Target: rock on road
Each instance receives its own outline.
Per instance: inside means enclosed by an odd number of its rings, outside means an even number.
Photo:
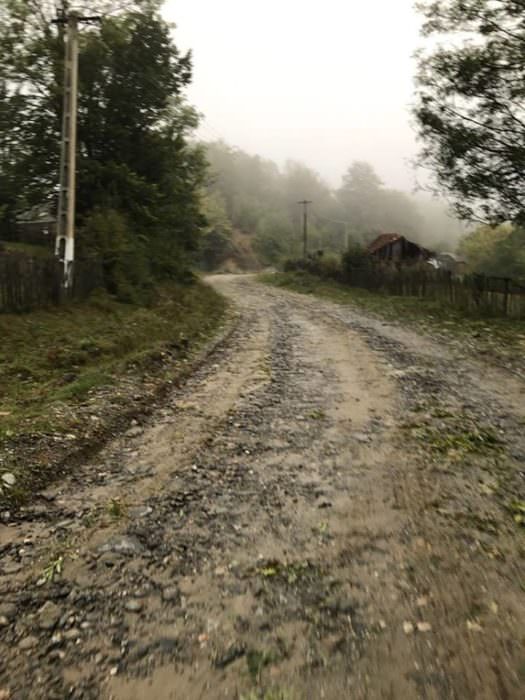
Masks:
[[[507,506],[523,487],[525,464],[525,387],[519,378],[467,359],[458,359],[449,348],[397,325],[380,322],[347,307],[262,286],[249,276],[214,276],[209,281],[237,304],[237,319],[232,331],[195,373],[146,422],[111,442],[69,480],[43,492],[33,507],[1,526],[0,698],[44,700],[71,698],[117,700],[275,699],[410,698],[506,699],[521,697],[525,681],[523,579],[523,537]]]

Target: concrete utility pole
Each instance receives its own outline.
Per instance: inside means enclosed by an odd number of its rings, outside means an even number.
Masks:
[[[308,205],[313,202],[309,200],[302,200],[297,203],[303,206],[303,255],[306,259],[308,248],[307,238],[308,236]]]
[[[64,268],[63,285],[67,290],[72,287],[73,279],[75,224],[76,166],[77,134],[78,59],[78,28],[80,23],[89,23],[100,21],[100,17],[83,17],[74,12],[68,12],[68,3],[64,2],[62,9],[53,23],[65,26],[65,64],[60,166],[59,187],[59,195],[55,252]]]

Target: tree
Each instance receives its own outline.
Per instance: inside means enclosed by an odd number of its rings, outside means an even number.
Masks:
[[[376,194],[383,185],[383,183],[371,165],[365,161],[354,161],[343,176],[342,191],[346,194],[365,195]]]
[[[363,161],[355,161],[349,167],[342,179],[342,185],[337,193],[337,197],[343,208],[343,218],[349,222],[351,235],[355,241],[362,242],[371,238],[378,233],[379,223],[376,216],[377,212],[377,204],[383,183],[370,164]]]
[[[214,270],[225,260],[232,251],[232,226],[226,211],[226,206],[223,196],[217,191],[205,191],[202,196],[202,210],[207,222],[201,244],[200,261],[205,270]]]
[[[525,4],[523,0],[427,0],[418,4],[426,20],[424,31],[425,36],[446,35],[447,42],[428,54],[421,54],[419,60],[417,104],[414,111],[423,145],[421,161],[436,173],[438,186],[453,196],[458,214],[463,218],[499,222],[507,220],[523,223],[525,218]]]
[[[408,236],[417,237],[422,221],[416,207],[407,195],[396,190],[384,188],[382,181],[369,163],[362,161],[355,161],[348,169],[343,178],[342,185],[336,194],[343,209],[343,217],[348,221],[353,239],[358,242],[366,242],[383,232],[397,232]]]
[[[424,245],[432,246],[437,241],[443,242],[444,249],[455,249],[457,240],[463,232],[458,226],[458,222],[448,217],[442,203],[421,201],[405,193],[384,187],[380,178],[369,163],[362,161],[352,163],[344,175],[341,188],[335,193],[315,171],[300,162],[288,161],[282,170],[273,162],[248,154],[219,141],[205,144],[206,157],[210,164],[210,176],[207,183],[207,191],[210,196],[218,196],[224,203],[224,209],[232,227],[252,236],[252,243],[261,260],[273,264],[286,257],[302,255],[302,209],[297,202],[305,199],[313,201],[309,209],[308,242],[310,251],[322,249],[329,253],[342,253],[349,243],[365,243],[382,232],[398,232]],[[211,238],[206,240],[203,256],[209,259],[209,245],[218,239]]]
[[[497,276],[510,277],[523,281],[525,280],[525,229],[513,226],[508,223],[493,227],[484,225],[477,228],[462,239],[459,248],[460,254],[466,258],[470,270],[478,273]]]
[[[268,214],[260,219],[257,226],[257,233],[254,242],[254,247],[262,262],[268,264],[275,264],[293,253],[292,245],[294,240],[294,232],[291,220],[283,213],[274,212]]]
[[[200,190],[204,181],[205,163],[202,148],[192,145],[187,137],[197,124],[197,114],[184,102],[184,90],[191,80],[191,54],[181,54],[171,39],[170,26],[160,17],[158,0],[136,0],[128,2],[101,0],[91,3],[90,11],[104,10],[102,26],[83,28],[80,34],[78,127],[78,160],[77,217],[79,251],[102,256],[125,250],[129,265],[108,267],[108,275],[117,268],[119,281],[125,278],[127,268],[131,286],[147,285],[152,277],[184,274],[204,223],[200,210]],[[35,0],[8,0],[0,11],[0,91],[4,97],[0,110],[0,188],[8,193],[8,201],[3,204],[4,217],[11,217],[18,207],[56,197],[63,82],[63,30],[51,24],[55,3]],[[103,226],[104,216],[115,223],[115,241],[110,241],[112,227]],[[9,122],[15,112],[17,116],[14,129]],[[116,279],[107,279],[108,287],[114,288]],[[102,226],[101,235],[95,235],[95,226]]]
[[[221,141],[205,144],[206,156],[210,164],[210,175],[207,185],[208,192],[220,195],[225,204],[225,209],[233,228],[254,236],[253,243],[263,262],[274,262],[286,255],[299,254],[302,248],[302,221],[301,210],[297,202],[306,198],[314,201],[309,228],[309,241],[313,249],[332,244],[330,225],[327,217],[334,217],[337,204],[330,189],[317,173],[300,162],[288,161],[282,171],[274,162],[229,146]]]

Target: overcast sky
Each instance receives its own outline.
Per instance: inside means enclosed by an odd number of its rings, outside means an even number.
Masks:
[[[207,139],[221,137],[233,145],[275,160],[281,164],[288,158],[300,160],[316,170],[334,186],[339,184],[341,175],[353,159],[365,159],[372,163],[388,186],[404,189],[413,188],[414,176],[408,162],[417,151],[409,110],[413,98],[414,52],[423,42],[419,35],[420,18],[413,8],[413,0],[249,0],[166,0],[164,14],[168,20],[176,23],[175,38],[180,49],[192,49],[194,56],[194,82],[188,93],[189,100],[206,116],[200,134]]]

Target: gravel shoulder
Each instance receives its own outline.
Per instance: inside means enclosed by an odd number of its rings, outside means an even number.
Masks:
[[[113,441],[59,485],[43,490],[31,506],[5,517],[0,528],[0,697],[16,699],[205,699],[473,698],[519,698],[525,681],[523,577],[523,529],[518,522],[525,497],[525,386],[519,377],[470,359],[458,359],[452,349],[397,324],[385,323],[349,308],[258,284],[253,277],[222,275],[208,280],[238,306],[237,327],[183,385],[175,389],[152,415]]]

